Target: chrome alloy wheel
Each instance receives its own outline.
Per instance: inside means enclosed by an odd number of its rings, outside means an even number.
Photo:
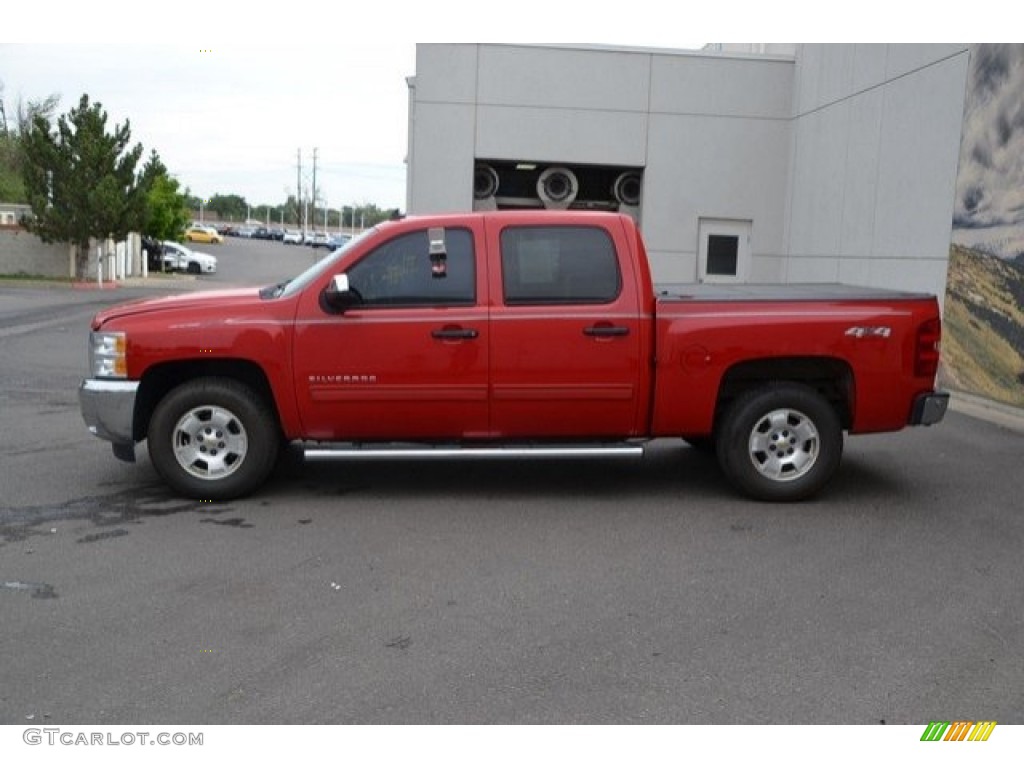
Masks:
[[[221,406],[199,406],[187,411],[177,422],[172,433],[173,454],[180,467],[194,477],[205,480],[221,479],[229,476],[242,466],[248,450],[248,436],[240,419],[229,410]]]
[[[787,482],[803,477],[813,468],[821,450],[820,438],[814,422],[803,413],[793,409],[781,408],[769,412],[755,423],[748,440],[748,451],[751,462],[759,474],[772,481]]]

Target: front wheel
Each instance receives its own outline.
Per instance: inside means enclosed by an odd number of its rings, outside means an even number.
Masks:
[[[167,394],[156,407],[148,429],[148,451],[154,467],[170,486],[183,495],[204,500],[226,500],[250,493],[263,483],[274,466],[280,442],[276,418],[262,397],[246,385],[232,379],[206,378],[184,383]]]
[[[842,428],[836,411],[828,401],[812,388],[797,383],[777,383],[747,392],[733,402],[724,415],[717,438],[717,454],[721,468],[729,480],[748,496],[763,501],[799,501],[814,495],[827,483],[838,467],[843,449]]]

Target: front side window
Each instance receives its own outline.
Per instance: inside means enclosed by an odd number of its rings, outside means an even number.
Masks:
[[[429,250],[428,232],[423,230],[399,236],[378,247],[348,270],[349,284],[361,297],[361,306],[372,307],[436,306],[476,304],[475,264],[472,233],[464,229],[446,229],[445,236],[447,254],[445,275],[439,276],[433,271]]]
[[[605,230],[594,227],[509,227],[502,232],[501,238],[504,297],[506,305],[612,303],[621,291],[621,276],[613,242]]]

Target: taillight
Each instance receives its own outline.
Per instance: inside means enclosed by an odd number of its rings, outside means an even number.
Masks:
[[[915,377],[925,377],[932,378],[936,375],[940,357],[941,323],[940,319],[936,317],[921,324],[918,328],[916,338],[914,361],[914,371]]]

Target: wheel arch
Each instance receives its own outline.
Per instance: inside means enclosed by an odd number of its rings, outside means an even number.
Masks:
[[[846,360],[830,357],[780,357],[758,359],[738,363],[727,370],[722,378],[716,403],[714,421],[716,431],[722,417],[736,399],[747,392],[773,382],[790,382],[803,384],[812,388],[824,397],[835,410],[843,429],[849,429],[853,420],[853,407],[855,391],[855,378],[852,368]]]
[[[143,376],[137,393],[133,418],[133,438],[138,442],[146,437],[154,410],[159,402],[173,389],[183,383],[201,378],[214,377],[236,380],[248,386],[262,398],[275,417],[277,430],[281,432],[280,417],[271,386],[265,372],[258,364],[248,360],[225,358],[173,361],[155,365],[148,369]]]

